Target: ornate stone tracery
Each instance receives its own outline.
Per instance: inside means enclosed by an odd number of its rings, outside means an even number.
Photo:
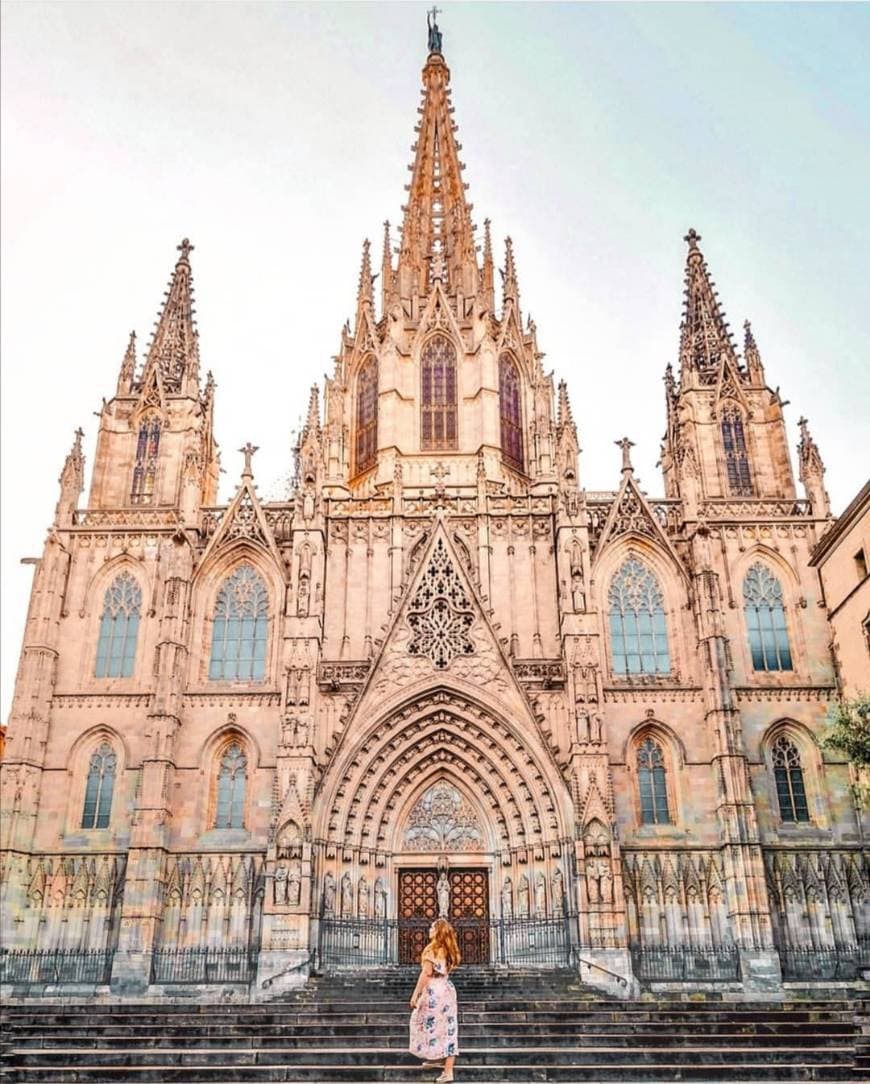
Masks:
[[[410,812],[404,834],[404,846],[409,850],[442,852],[473,851],[482,849],[483,837],[476,814],[467,799],[453,786],[442,780],[428,789],[418,800]]]
[[[474,654],[474,644],[468,634],[474,622],[471,604],[442,538],[438,538],[433,546],[426,569],[411,600],[407,619],[413,635],[408,647],[409,654],[428,657],[436,669],[446,669],[455,656]]]

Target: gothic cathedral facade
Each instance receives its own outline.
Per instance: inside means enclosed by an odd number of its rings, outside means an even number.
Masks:
[[[456,924],[467,963],[575,966],[590,983],[629,990],[645,980],[716,981],[773,989],[790,976],[854,976],[870,946],[870,882],[847,764],[822,755],[815,739],[836,687],[826,617],[808,555],[831,520],[819,451],[803,422],[797,495],[779,392],[771,391],[749,324],[741,356],[731,338],[694,230],[689,232],[678,368],[665,372],[664,496],[650,498],[635,481],[627,438],[614,458],[614,491],[586,491],[568,390],[543,369],[534,323],[523,319],[515,256],[507,240],[499,292],[488,220],[478,244],[462,177],[447,67],[436,37],[425,65],[410,185],[397,243],[387,227],[378,277],[365,244],[356,307],[322,398],[312,389],[289,499],[271,503],[258,496],[250,445],[233,499],[220,505],[212,375],[203,378],[193,315],[190,243],[183,242],[153,338],[140,366],[132,337],[112,397],[103,407],[87,503],[80,433],[61,471],[59,502],[35,574],[2,767],[3,909],[6,983],[39,981],[41,961],[54,961],[45,978],[144,997],[187,984],[243,983],[260,998],[302,981],[310,968],[413,961],[432,916],[445,912]]]

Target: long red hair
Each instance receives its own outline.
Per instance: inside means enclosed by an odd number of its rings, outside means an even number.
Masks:
[[[440,918],[434,922],[434,934],[424,950],[423,959],[429,954],[444,957],[448,971],[455,969],[461,963],[461,956],[454,929],[446,919]]]

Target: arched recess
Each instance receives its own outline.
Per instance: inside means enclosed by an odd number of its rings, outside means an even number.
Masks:
[[[417,853],[438,854],[451,850],[467,853],[493,852],[499,849],[502,841],[500,833],[494,829],[490,819],[490,812],[480,800],[480,791],[469,786],[457,765],[447,764],[433,772],[423,769],[420,774],[420,781],[408,787],[400,803],[395,803],[394,832],[390,848],[393,853]],[[442,798],[442,791],[448,791],[448,798],[460,803],[446,811],[434,808],[431,827],[435,830],[423,831],[418,817],[428,800]],[[442,830],[449,826],[454,830],[448,835]]]
[[[456,449],[459,445],[459,361],[461,354],[452,338],[443,332],[436,332],[423,342],[420,353],[420,448],[425,451]]]
[[[650,823],[644,819],[642,809],[641,786],[638,755],[649,740],[662,751],[669,820],[665,823],[676,829],[682,824],[681,797],[683,790],[680,780],[680,773],[686,762],[686,751],[683,742],[674,730],[657,719],[650,717],[634,727],[627,737],[623,751],[624,762],[631,782],[634,821],[637,826],[648,827]]]
[[[126,800],[125,787],[125,770],[131,763],[129,747],[121,734],[110,726],[101,723],[87,729],[76,738],[67,757],[67,804],[64,822],[64,837],[85,831],[115,831],[125,826],[121,813]],[[82,813],[91,756],[103,745],[109,746],[115,757],[115,767],[110,821],[106,829],[82,829]]]
[[[364,852],[391,851],[402,812],[411,796],[441,776],[454,774],[475,792],[497,837],[499,849],[532,848],[542,852],[570,836],[570,796],[563,780],[528,733],[520,733],[506,718],[465,694],[441,690],[428,692],[378,716],[350,747],[348,743],[330,766],[323,780],[314,834],[332,848]]]
[[[750,445],[750,430],[746,411],[735,399],[729,398],[717,403],[716,414],[720,455],[717,459],[721,465],[723,493],[726,497],[751,497],[756,493],[752,466],[754,459]]]
[[[824,766],[815,737],[806,726],[791,718],[783,718],[773,723],[764,734],[761,741],[761,749],[765,770],[766,787],[770,808],[774,821],[777,825],[787,824],[802,825],[807,828],[827,828],[831,822],[824,776]],[[790,745],[798,754],[807,805],[808,819],[783,817],[777,787],[776,770],[780,763],[783,743]]]
[[[778,580],[782,589],[787,632],[792,661],[792,673],[799,678],[808,679],[809,668],[802,620],[800,616],[802,589],[799,577],[791,563],[780,553],[761,543],[756,543],[742,553],[732,567],[732,578],[735,602],[740,615],[740,656],[744,665],[744,673],[752,675],[754,680],[764,680],[769,672],[773,681],[781,680],[781,671],[754,670],[752,662],[744,602],[744,583],[748,572],[757,562],[766,565]]]
[[[190,675],[195,682],[207,687],[224,684],[251,684],[247,682],[209,682],[212,630],[217,597],[226,580],[243,564],[250,564],[264,581],[268,595],[267,644],[264,675],[256,684],[261,687],[275,685],[277,680],[281,625],[285,602],[286,586],[282,570],[277,568],[269,551],[246,540],[238,540],[215,553],[212,560],[195,572],[192,588],[193,641],[199,643],[199,650],[192,652],[192,659],[198,658],[198,669]]]
[[[354,473],[360,474],[374,466],[377,458],[378,424],[379,367],[377,358],[370,353],[362,361],[358,368],[354,383],[355,392],[353,397]]]
[[[132,677],[105,679],[115,682],[136,682],[139,678],[143,644],[147,637],[147,618],[153,614],[154,594],[154,581],[144,563],[125,553],[113,557],[94,573],[86,588],[80,616],[86,619],[88,633],[82,639],[82,672],[90,677],[95,675],[97,651],[106,592],[118,577],[126,572],[134,578],[141,592],[141,608],[136,647],[136,661]]]
[[[256,789],[255,775],[261,762],[261,749],[251,733],[236,723],[221,726],[209,736],[203,745],[200,757],[199,813],[198,820],[200,832],[205,833],[215,829],[215,815],[217,796],[217,785],[222,756],[232,745],[240,746],[246,760],[246,779],[242,830],[249,832],[251,828],[251,812]]]
[[[614,675],[612,649],[608,617],[608,595],[611,583],[626,560],[633,557],[649,568],[657,579],[663,597],[670,659],[670,674],[660,676],[676,683],[685,683],[693,679],[694,673],[692,669],[694,634],[691,624],[693,620],[688,600],[689,579],[685,569],[675,562],[671,554],[642,535],[632,532],[617,538],[595,557],[592,572],[592,584],[597,596],[600,632],[605,648],[608,674]]]

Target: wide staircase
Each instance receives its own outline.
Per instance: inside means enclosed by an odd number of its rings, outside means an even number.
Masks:
[[[728,1002],[712,994],[703,999],[673,1000],[660,997],[624,1002],[594,996],[569,973],[498,973],[485,969],[462,969],[454,976],[460,1002],[460,1057],[456,1069],[457,1082],[521,1082],[810,1081],[851,1082],[870,1078],[870,1060],[862,1032],[869,1006],[851,995],[771,1003]],[[377,1081],[418,1084],[435,1078],[407,1053],[408,1000],[417,973],[396,968],[382,971],[331,975],[311,980],[303,990],[268,1004],[142,1004],[8,1005],[2,1013],[4,1081],[81,1082],[325,1082]]]

